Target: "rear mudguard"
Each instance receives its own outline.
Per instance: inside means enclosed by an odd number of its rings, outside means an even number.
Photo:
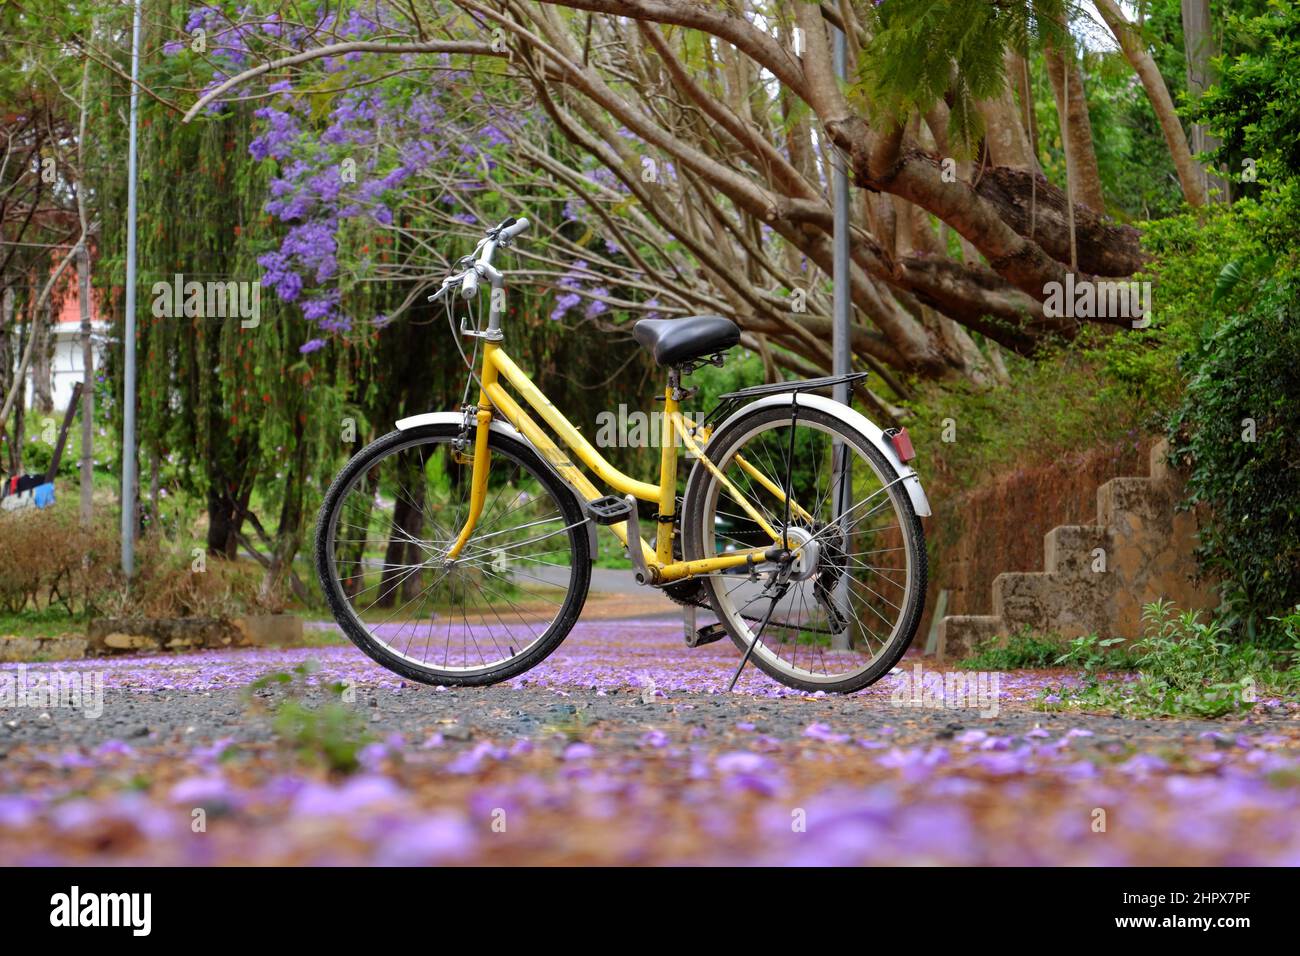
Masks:
[[[399,420],[395,423],[398,430],[404,431],[431,425],[462,425],[465,419],[463,414],[458,411],[424,413]],[[512,425],[506,421],[494,418],[490,426],[492,432],[511,438],[532,450],[532,444]],[[585,499],[567,482],[558,473],[542,455],[534,450],[539,463],[558,478],[563,486],[573,494],[583,514],[586,514]],[[586,525],[591,547],[591,553],[593,562],[598,552],[598,546],[595,522],[587,521]]]
[[[826,397],[806,392],[798,392],[798,405],[803,408],[812,408],[834,417],[866,437],[879,451],[894,469],[918,516],[925,517],[931,514],[931,508],[918,476],[912,468],[901,461],[891,443],[883,437],[882,430],[855,409]],[[715,435],[739,418],[770,406],[790,406],[794,393],[784,392],[765,396],[742,406],[713,428]],[[688,500],[707,471],[699,466],[692,469],[685,493]]]

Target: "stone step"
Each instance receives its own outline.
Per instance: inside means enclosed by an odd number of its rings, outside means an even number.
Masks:
[[[38,662],[81,659],[87,656],[88,642],[86,638],[75,634],[69,634],[58,636],[34,636],[0,635],[0,662]]]
[[[940,659],[956,659],[971,654],[981,643],[1029,629],[1041,636],[1056,635],[1065,640],[1092,633],[1133,638],[1141,635],[1140,605],[1158,597],[1173,598],[1182,607],[1212,606],[1214,597],[1208,583],[1192,581],[1184,566],[1196,543],[1196,516],[1177,511],[1183,481],[1168,459],[1169,443],[1160,439],[1149,453],[1150,477],[1115,477],[1097,489],[1097,524],[1087,525],[1060,525],[1048,532],[1044,539],[1044,572],[1004,572],[993,579],[993,615],[954,615],[940,621],[937,652]],[[1095,570],[1098,547],[1105,552],[1105,572]]]
[[[1046,534],[1044,539],[1045,571],[1063,576],[1084,577],[1098,573],[1095,569],[1097,555],[1095,550],[1100,549],[1109,557],[1110,537],[1108,528],[1100,525],[1062,525],[1054,528]]]
[[[1168,459],[1170,448],[1168,440],[1163,438],[1154,444],[1149,453],[1149,475],[1154,483],[1162,485],[1169,484],[1174,478],[1171,472]]]
[[[1106,635],[1112,600],[1114,575],[1093,574],[1083,578],[1044,572],[1003,572],[993,581],[993,610],[1013,632],[1026,627],[1039,634],[1058,634],[1066,639],[1094,632]]]
[[[1121,477],[1109,480],[1099,487],[1097,493],[1097,509],[1098,523],[1113,530],[1125,531],[1142,526],[1167,515],[1174,505],[1166,489],[1150,478],[1130,477]]]
[[[1040,631],[1048,618],[1051,606],[1050,593],[1053,577],[1046,572],[1002,572],[993,581],[993,613],[1005,622],[1014,631],[1026,626]]]
[[[1008,630],[1001,617],[986,615],[956,615],[944,617],[940,624],[936,652],[937,661],[956,660],[972,655],[983,643],[1005,638]]]

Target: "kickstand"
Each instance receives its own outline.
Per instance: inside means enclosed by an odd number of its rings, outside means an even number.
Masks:
[[[747,664],[767,625],[777,604],[785,594],[789,587],[788,581],[780,584],[771,599],[769,606],[754,633],[753,639],[749,644],[727,688],[728,693],[733,692],[740,675]]]

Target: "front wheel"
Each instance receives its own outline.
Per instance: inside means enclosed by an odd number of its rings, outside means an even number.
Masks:
[[[854,692],[876,681],[894,667],[914,638],[924,604],[928,566],[921,524],[893,466],[865,436],[827,412],[801,405],[795,419],[789,405],[764,406],[731,422],[712,435],[704,452],[727,479],[727,484],[699,464],[689,486],[682,519],[686,554],[693,559],[719,556],[733,550],[772,546],[773,540],[742,504],[757,512],[774,531],[800,552],[790,571],[789,582],[753,652],[753,660],[769,675],[788,686],[809,691]],[[770,602],[771,569],[753,576],[739,569],[707,576],[705,583],[713,610],[739,648],[747,649]],[[788,513],[783,491],[791,488]]]
[[[462,443],[458,424],[438,424],[389,434],[360,451],[337,476],[326,495],[318,521],[315,555],[318,575],[328,604],[341,628],[358,647],[383,666],[418,682],[448,685],[486,685],[517,676],[539,663],[559,645],[578,617],[589,587],[591,554],[587,522],[574,496],[529,445],[493,431],[489,440],[490,469],[485,506],[472,535],[455,561],[444,559],[465,521],[469,506],[474,432]]]

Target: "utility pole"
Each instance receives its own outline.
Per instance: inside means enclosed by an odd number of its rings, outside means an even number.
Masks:
[[[833,375],[842,376],[851,373],[850,324],[851,320],[850,231],[850,190],[846,156],[832,145],[833,153],[832,199],[833,203],[833,312],[832,343]],[[849,506],[851,498],[851,456],[849,448],[840,441],[833,445],[833,461],[834,515],[836,520],[848,524],[842,516]],[[833,66],[836,77],[843,81],[847,75],[846,36],[841,29],[833,27]],[[848,608],[848,585],[846,575],[837,583],[835,601],[840,608]],[[846,381],[833,386],[833,399],[844,404],[850,404],[850,386]],[[832,648],[849,650],[850,630],[832,636]]]
[[[138,91],[141,19],[141,0],[135,0],[133,22],[128,159],[128,204],[124,347],[124,373],[121,514],[121,561],[124,574],[130,579],[134,570],[134,547],[137,528],[136,510],[136,314],[137,256],[137,165]]]

